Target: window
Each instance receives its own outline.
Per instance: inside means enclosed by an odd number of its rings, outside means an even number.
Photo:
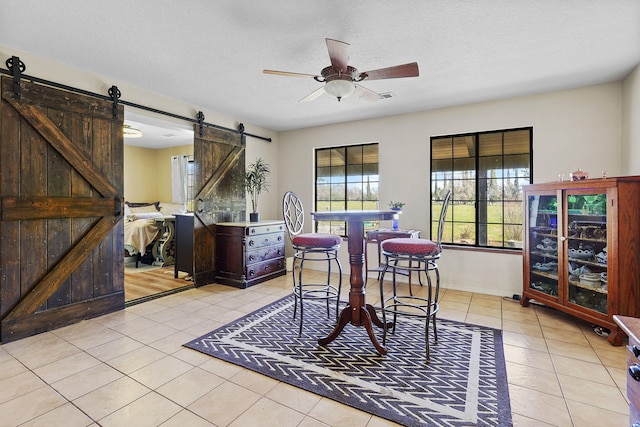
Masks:
[[[533,128],[525,128],[435,137],[431,137],[431,192],[432,236],[436,235],[440,210],[446,190],[453,189],[452,199],[446,219],[443,242],[466,246],[500,248],[522,248],[522,185],[531,183],[532,159],[532,138]]]
[[[187,192],[187,196],[186,209],[190,212],[194,212],[194,200],[196,195],[195,192],[196,191],[195,184],[195,164],[193,155],[187,157],[188,159],[186,173]]]
[[[379,197],[378,188],[379,184],[378,165],[378,143],[315,149],[315,210],[379,210]],[[341,221],[317,221],[316,226],[316,232],[333,233],[346,237],[346,223]],[[378,226],[377,222],[365,223],[365,230],[374,229]]]

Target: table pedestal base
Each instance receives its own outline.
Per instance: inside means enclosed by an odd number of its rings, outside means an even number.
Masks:
[[[364,326],[374,347],[382,356],[388,352],[376,339],[373,329],[373,325],[384,327],[383,323],[378,317],[373,306],[365,303],[365,292],[364,287],[365,283],[363,271],[364,257],[364,221],[388,220],[398,216],[398,211],[323,211],[312,213],[315,221],[347,221],[349,263],[351,268],[350,275],[350,282],[349,303],[341,313],[334,329],[327,337],[319,339],[318,343],[323,346],[327,345],[340,335],[346,324],[350,323],[356,326]],[[393,327],[393,322],[389,322],[387,327]]]
[[[351,323],[355,326],[364,326],[368,334],[371,341],[376,349],[382,355],[386,355],[387,349],[380,344],[375,336],[373,329],[373,325],[380,327],[384,327],[384,323],[378,317],[374,307],[369,304],[365,304],[365,306],[360,308],[349,306],[345,307],[340,314],[338,321],[333,331],[326,337],[318,340],[319,345],[325,346],[339,336],[347,323]],[[393,322],[387,322],[387,328],[393,327]],[[360,317],[359,322],[353,317]]]

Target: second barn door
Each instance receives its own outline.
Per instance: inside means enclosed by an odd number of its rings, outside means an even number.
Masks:
[[[245,137],[238,133],[216,128],[195,126],[194,131],[195,194],[194,201],[194,284],[198,286],[213,282],[215,275],[215,238],[213,224],[221,222],[230,222],[245,221],[246,209],[246,201],[244,187],[245,161]]]

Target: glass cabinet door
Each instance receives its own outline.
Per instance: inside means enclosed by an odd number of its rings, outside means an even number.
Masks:
[[[558,270],[558,198],[556,193],[546,195],[528,195],[528,214],[529,228],[528,245],[530,265],[529,287],[534,290],[557,298],[559,281]]]
[[[567,244],[566,270],[568,274],[568,302],[607,315],[608,280],[607,273],[607,198],[605,192],[566,191],[565,196],[565,204],[567,211]]]

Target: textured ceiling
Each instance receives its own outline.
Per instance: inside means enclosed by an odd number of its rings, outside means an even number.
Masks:
[[[97,1],[75,0],[0,0],[0,45],[38,55],[159,94],[185,101],[197,110],[210,109],[244,122],[278,131],[431,109],[621,80],[640,62],[640,0],[466,0],[326,1],[284,0],[243,1],[235,0],[119,0]],[[362,86],[380,93],[392,92],[394,98],[371,102],[352,97],[340,102],[326,94],[309,103],[296,102],[322,85],[311,78],[286,77],[262,74],[263,68],[314,74],[330,64],[325,43],[327,37],[351,43],[350,65],[362,71],[417,61],[420,69],[420,77],[363,82]]]

